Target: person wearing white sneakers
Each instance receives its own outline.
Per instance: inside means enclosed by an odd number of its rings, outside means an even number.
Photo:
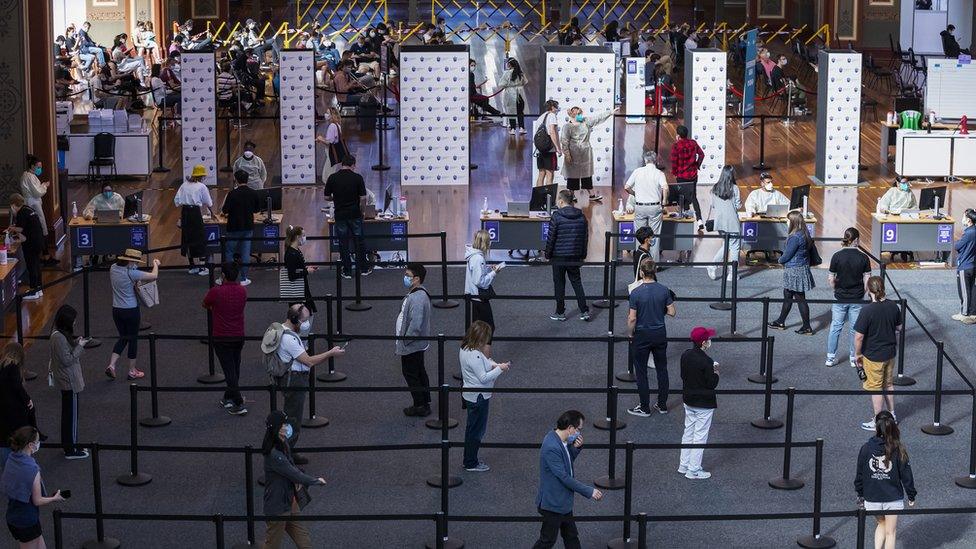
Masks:
[[[235,186],[228,194],[221,209],[226,218],[226,228],[223,257],[225,262],[235,262],[239,264],[240,286],[248,286],[251,282],[248,276],[248,266],[251,261],[252,238],[254,233],[254,214],[260,211],[262,207],[261,201],[256,191],[249,186],[250,177],[247,171],[240,169],[234,172]]]
[[[714,361],[705,351],[711,347],[711,338],[716,335],[716,330],[699,326],[692,329],[690,336],[693,346],[682,354],[680,363],[683,386],[683,400],[685,412],[685,427],[681,444],[706,444],[714,411],[717,407],[715,390],[719,382],[719,363]],[[703,448],[681,448],[678,472],[693,480],[710,478],[712,474],[702,469]]]
[[[137,284],[155,281],[158,277],[160,261],[154,258],[152,272],[140,271],[135,265],[146,262],[141,251],[133,249],[128,249],[116,258],[116,262],[110,269],[110,280],[112,288],[112,317],[119,334],[119,339],[114,345],[109,364],[104,373],[111,379],[116,379],[116,365],[123,351],[128,347],[129,369],[127,379],[132,380],[143,378],[145,374],[136,368],[138,333],[141,321],[139,304],[135,289]]]
[[[459,357],[464,389],[475,389],[475,391],[461,393],[467,413],[467,421],[465,431],[463,468],[469,472],[486,472],[490,470],[489,466],[478,459],[478,452],[487,428],[488,415],[492,389],[498,377],[509,369],[511,362],[498,363],[486,356],[490,351],[490,344],[493,331],[487,323],[476,319],[468,329],[462,342]]]
[[[739,237],[740,229],[738,210],[741,206],[740,192],[737,186],[734,171],[730,165],[726,165],[723,169],[719,178],[711,190],[712,196],[711,212],[715,231],[723,235],[728,234],[732,235],[728,240],[728,261],[737,261],[740,253],[741,241]],[[712,261],[718,263],[725,260],[725,249],[723,240]],[[706,269],[708,276],[715,281],[720,277],[718,266],[708,266]],[[732,268],[728,267],[727,280],[732,281]]]
[[[175,205],[181,208],[180,224],[181,232],[181,255],[187,258],[190,268],[188,273],[204,276],[209,276],[209,270],[206,266],[200,267],[196,266],[194,259],[200,259],[204,266],[207,260],[207,240],[204,228],[202,210],[205,206],[209,210],[212,218],[217,219],[212,209],[213,201],[209,190],[202,180],[207,176],[207,169],[202,165],[195,165],[192,170],[190,177],[179,187],[174,199]]]
[[[873,276],[868,279],[867,287],[872,302],[863,306],[854,327],[855,333],[855,358],[860,377],[864,380],[863,388],[868,391],[888,391],[888,394],[871,394],[874,416],[886,408],[895,418],[893,388],[893,371],[897,347],[897,331],[902,328],[899,308],[896,303],[885,298],[885,287],[881,277]],[[861,428],[868,431],[875,431],[875,419],[861,423]]]
[[[960,312],[952,316],[953,319],[968,324],[976,324],[976,303],[974,303],[976,282],[976,210],[967,209],[962,221],[964,228],[962,237],[953,245],[957,255],[957,287],[960,299]]]
[[[845,322],[849,323],[850,335],[849,350],[851,367],[855,367],[854,344],[854,326],[861,310],[867,286],[867,281],[871,275],[870,259],[859,248],[859,231],[854,227],[846,229],[842,241],[843,248],[831,257],[828,278],[828,283],[834,290],[834,297],[839,302],[832,305],[832,320],[827,340],[827,352],[825,365],[831,367],[837,364],[836,354],[840,338]]]
[[[508,122],[510,127],[509,134],[515,136],[516,130],[520,134],[526,134],[524,117],[525,97],[525,87],[528,81],[518,61],[514,58],[509,58],[506,63],[506,68],[498,83],[498,89],[502,91],[502,103],[505,114],[509,115]]]

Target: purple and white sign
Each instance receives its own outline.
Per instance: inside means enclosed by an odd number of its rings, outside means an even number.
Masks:
[[[484,221],[484,230],[488,232],[490,239],[491,243],[496,243],[500,241],[500,225],[498,221]]]
[[[619,242],[622,244],[632,244],[634,241],[634,222],[620,222],[618,232],[622,234],[619,238]]]
[[[883,223],[882,226],[882,244],[896,244],[898,240],[897,235],[897,224],[893,223]]]
[[[741,223],[741,233],[742,241],[748,243],[754,243],[758,241],[758,222],[750,221]]]
[[[949,244],[952,242],[953,226],[948,224],[941,224],[938,226],[937,239],[937,244]]]

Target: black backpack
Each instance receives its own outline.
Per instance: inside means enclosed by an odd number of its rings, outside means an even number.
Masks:
[[[535,133],[533,139],[536,149],[541,153],[547,153],[552,151],[554,147],[554,144],[548,132],[547,125],[547,117],[552,113],[546,113],[543,118],[542,123]]]

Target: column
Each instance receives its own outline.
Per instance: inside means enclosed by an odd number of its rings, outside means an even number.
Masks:
[[[819,72],[818,79],[817,139],[814,182],[823,185],[858,185],[859,172],[861,87],[861,54],[849,51],[820,50],[818,61]]]
[[[312,50],[282,50],[280,57],[280,132],[281,184],[316,184],[315,142],[315,115],[314,111],[315,93],[314,59]]]
[[[684,120],[690,136],[698,142],[706,157],[698,171],[698,185],[713,185],[718,179],[725,164],[726,131],[726,117],[727,53],[713,48],[702,48],[685,52],[686,67],[684,81]]]
[[[182,92],[181,100],[183,177],[189,177],[194,166],[200,164],[206,168],[207,176],[203,182],[209,186],[217,185],[216,108],[216,76],[215,57],[213,52],[183,52],[181,64]]]

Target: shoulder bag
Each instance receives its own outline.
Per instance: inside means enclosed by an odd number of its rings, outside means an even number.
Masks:
[[[628,294],[631,293],[644,283],[640,276],[639,267],[638,270],[635,274],[635,280],[628,285]],[[642,252],[638,259],[637,263],[638,267],[642,261],[649,254]]]
[[[809,266],[814,267],[821,265],[823,261],[816,247],[815,242],[811,240],[810,245],[808,250],[809,260]]]
[[[156,280],[144,283],[134,282],[134,288],[136,296],[141,303],[148,308],[150,308],[160,303],[158,289],[158,285]]]

